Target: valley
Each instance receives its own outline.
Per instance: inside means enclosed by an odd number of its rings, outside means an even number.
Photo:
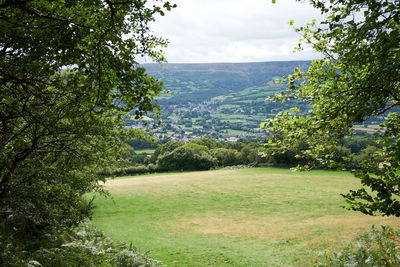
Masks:
[[[162,118],[164,125],[156,128],[152,127],[154,120],[149,116],[140,121],[128,120],[129,127],[140,127],[148,130],[152,128],[153,133],[161,139],[176,140],[188,140],[206,136],[227,141],[235,141],[241,138],[250,138],[261,139],[265,136],[265,132],[259,128],[259,124],[267,118],[272,117],[279,112],[289,109],[295,105],[305,108],[306,106],[302,103],[291,101],[283,103],[268,102],[267,98],[286,90],[286,84],[279,81],[284,75],[291,74],[296,67],[306,70],[310,66],[311,61],[291,61],[287,62],[234,63],[194,64],[167,64],[163,65],[153,64],[144,65],[150,75],[165,83],[164,88],[169,92],[164,92],[158,100],[162,113]]]

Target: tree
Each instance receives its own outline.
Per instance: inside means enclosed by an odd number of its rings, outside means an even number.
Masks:
[[[180,171],[182,170],[186,171],[193,170],[208,170],[216,165],[216,159],[207,153],[208,147],[204,146],[193,143],[189,143],[178,147],[171,151],[160,155],[157,160],[157,164],[161,170],[176,171],[176,170]]]
[[[368,159],[355,174],[362,182],[363,188],[343,195],[352,209],[368,214],[400,215],[400,203],[398,198],[400,194],[400,116],[398,110],[400,95],[400,2],[388,0],[371,1],[363,0],[335,0],[325,1],[313,0],[309,2],[327,17],[318,27],[315,21],[296,30],[302,33],[304,42],[323,54],[323,58],[313,61],[311,67],[305,72],[297,69],[294,74],[286,77],[289,87],[289,92],[278,95],[274,99],[283,101],[293,98],[302,100],[309,104],[310,110],[304,114],[295,109],[281,114],[263,124],[275,135],[277,144],[290,147],[299,140],[307,140],[311,148],[304,153],[317,159],[320,163],[339,167],[330,148],[335,147],[339,141],[350,134],[355,123],[360,123],[373,116],[385,116],[385,121],[382,125],[384,131],[378,136],[384,147]]]
[[[239,152],[233,149],[219,148],[214,148],[210,150],[210,155],[215,158],[219,167],[232,166],[240,164],[240,156],[241,156]]]
[[[190,142],[193,143],[201,145],[208,147],[208,149],[211,149],[218,148],[222,147],[222,144],[216,140],[211,138],[205,137],[200,137],[202,138],[195,139]]]
[[[102,179],[98,174],[99,170],[113,167],[125,152],[124,142],[133,137],[146,139],[146,134],[138,130],[126,130],[124,120],[129,111],[134,110],[137,119],[146,113],[160,110],[154,100],[162,89],[162,83],[147,75],[137,61],[139,56],[148,56],[159,63],[165,60],[158,48],[166,45],[166,41],[150,34],[148,24],[154,20],[154,16],[172,8],[168,2],[160,4],[154,0],[151,6],[144,0],[117,1],[71,0],[60,1],[30,0],[12,1],[0,1],[0,26],[2,33],[0,39],[0,206],[0,246],[11,242],[16,249],[30,246],[20,240],[40,240],[44,233],[54,229],[75,226],[90,215],[91,204],[82,196],[88,192],[101,189],[97,182]]]
[[[180,141],[169,141],[164,144],[160,145],[159,145],[152,155],[151,160],[152,163],[156,163],[157,159],[162,155],[166,154],[173,151],[175,149],[179,147],[184,145],[184,143]]]

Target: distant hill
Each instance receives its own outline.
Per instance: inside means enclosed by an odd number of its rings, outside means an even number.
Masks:
[[[274,79],[278,79],[287,74],[291,74],[296,67],[300,67],[306,70],[310,65],[311,61],[283,61],[281,62],[234,63],[215,63],[193,64],[166,64],[161,66],[158,64],[148,64],[144,65],[148,73],[154,77],[165,82],[165,87],[173,93],[173,97],[164,98],[160,103],[181,105],[183,101],[196,103],[209,100],[214,97],[219,96],[227,96],[235,93],[242,92],[240,96],[251,95],[256,95],[255,91],[251,92],[243,92],[243,90],[250,88],[260,88],[258,95],[267,88],[278,88],[271,91],[280,91],[282,87],[271,86]]]
[[[194,138],[202,136],[210,136],[216,138],[231,139],[235,137],[264,136],[263,132],[258,129],[259,125],[265,118],[273,116],[278,112],[292,107],[295,103],[271,103],[264,101],[268,97],[285,90],[286,85],[275,81],[285,75],[293,73],[294,69],[299,67],[305,71],[310,65],[311,61],[284,61],[280,62],[228,63],[182,64],[143,64],[149,74],[165,83],[165,89],[171,91],[172,95],[165,94],[160,97],[159,102],[162,110],[164,122],[166,126],[155,131],[158,136],[176,139]],[[129,121],[131,125],[137,127],[140,123]]]

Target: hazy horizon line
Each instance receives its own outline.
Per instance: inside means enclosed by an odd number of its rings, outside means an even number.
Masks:
[[[139,63],[139,65],[148,65],[153,64],[158,65],[177,64],[184,64],[188,65],[190,64],[194,65],[199,64],[242,64],[261,63],[267,63],[286,62],[305,62],[314,60],[316,59],[305,59],[303,60],[280,60],[262,61],[258,61],[238,62],[169,62],[159,63],[155,62],[143,63]]]

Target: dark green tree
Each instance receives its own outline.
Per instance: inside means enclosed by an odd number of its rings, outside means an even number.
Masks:
[[[297,29],[303,36],[303,43],[310,45],[323,55],[322,59],[314,60],[310,68],[305,73],[298,68],[293,75],[286,76],[289,86],[289,92],[275,96],[276,100],[295,99],[303,100],[310,105],[310,111],[302,113],[295,109],[281,114],[264,124],[276,136],[281,137],[274,140],[280,145],[290,147],[299,140],[307,140],[310,148],[304,154],[314,156],[318,163],[341,167],[331,148],[335,147],[342,139],[350,134],[355,123],[361,123],[372,116],[384,116],[383,132],[378,136],[384,147],[369,158],[354,175],[361,179],[363,188],[344,195],[351,209],[360,211],[366,214],[379,214],[400,216],[400,138],[400,115],[398,111],[400,96],[400,2],[389,0],[368,1],[364,0],[331,0],[327,1],[311,0],[311,4],[320,10],[326,18],[320,25],[314,21],[308,25]]]
[[[115,0],[96,1],[92,0],[69,1],[27,0],[17,1],[5,0],[0,2],[0,208],[0,244],[12,243],[15,249],[29,244],[17,240],[39,240],[43,233],[52,229],[73,227],[90,215],[90,204],[82,197],[85,193],[101,189],[97,182],[101,179],[98,174],[99,170],[113,167],[125,152],[124,143],[133,137],[146,138],[145,134],[138,130],[125,130],[124,116],[133,109],[137,118],[148,112],[159,111],[154,99],[162,89],[162,83],[147,75],[137,61],[143,55],[161,63],[164,59],[159,48],[167,45],[165,41],[150,34],[148,26],[156,14],[162,14],[173,7],[167,2],[136,0],[121,1]]]
[[[214,148],[210,150],[210,155],[214,157],[217,161],[218,168],[219,167],[232,166],[240,164],[240,152],[237,151],[233,149],[219,148]]]
[[[180,141],[169,141],[164,144],[158,146],[151,158],[151,162],[154,163],[156,163],[157,159],[162,155],[173,151],[175,149],[179,147],[184,145],[184,143]]]
[[[216,140],[211,138],[206,137],[202,137],[202,138],[195,139],[190,142],[193,143],[205,146],[209,148],[209,149],[220,148],[222,147],[222,144]]]
[[[216,165],[216,159],[208,153],[208,147],[192,143],[188,143],[178,147],[171,151],[163,154],[158,157],[157,164],[160,170],[164,170],[171,171],[176,170],[180,171],[199,170],[208,170]]]

